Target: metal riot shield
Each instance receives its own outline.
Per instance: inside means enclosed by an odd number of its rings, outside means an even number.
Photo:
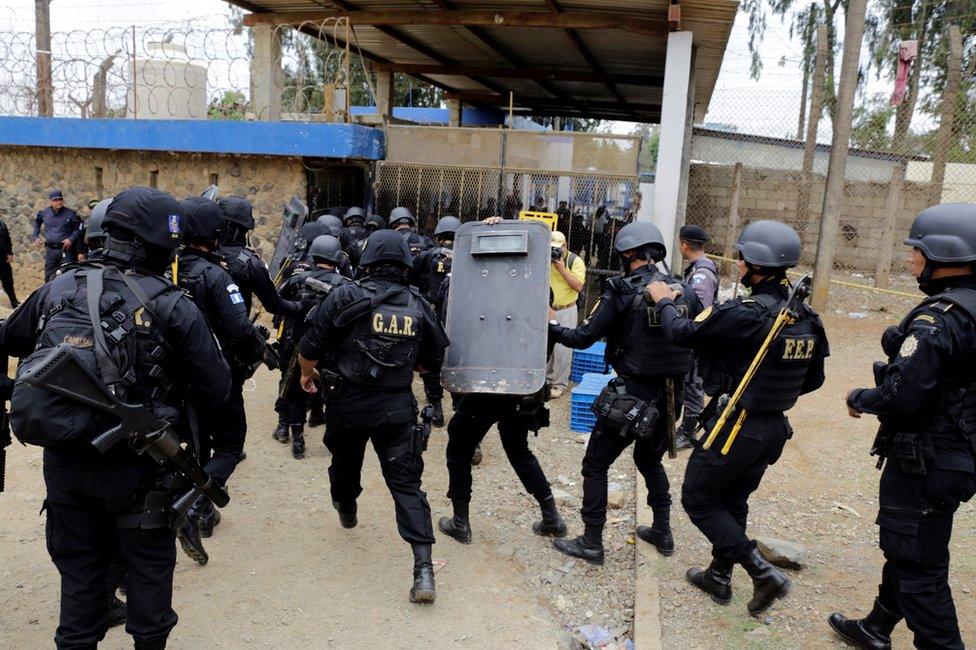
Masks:
[[[217,185],[211,185],[201,194],[201,198],[202,197],[215,202],[219,199],[219,189]]]
[[[469,222],[459,228],[455,237],[446,326],[450,342],[442,374],[444,386],[452,392],[518,395],[530,395],[540,390],[545,384],[547,355],[547,318],[551,256],[551,231],[541,222],[506,220],[490,226],[480,222]]]
[[[269,266],[269,271],[277,286],[279,284],[280,278],[283,274],[285,264],[294,251],[295,243],[298,233],[308,216],[308,208],[297,196],[293,196],[285,206],[283,212],[283,223]]]

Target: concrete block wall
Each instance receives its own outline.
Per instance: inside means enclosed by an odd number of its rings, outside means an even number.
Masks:
[[[803,261],[810,264],[814,260],[819,232],[819,218],[825,183],[823,177],[817,176],[812,186],[807,210],[803,212],[798,205],[801,194],[802,178],[800,173],[775,170],[746,168],[742,170],[739,198],[739,230],[753,220],[772,219],[787,222],[799,231],[804,244]],[[889,187],[888,183],[868,181],[849,181],[846,185],[835,264],[840,268],[874,272],[878,257],[878,242],[881,238]],[[687,222],[701,225],[712,236],[709,252],[721,253],[724,245],[731,201],[734,166],[695,164],[690,167]],[[902,190],[895,237],[896,267],[902,247],[901,242],[915,216],[929,204],[930,188],[928,183],[904,182]]]
[[[56,186],[65,195],[65,204],[87,219],[89,200],[109,197],[128,186],[152,184],[154,178],[157,187],[179,198],[199,194],[210,184],[215,174],[222,196],[236,195],[245,197],[253,203],[257,226],[251,240],[268,261],[279,227],[283,204],[293,195],[306,199],[306,177],[302,159],[295,157],[125,151],[2,146],[0,150],[0,217],[6,222],[12,237],[15,257],[13,266],[18,295],[21,299],[39,286],[43,273],[42,251],[34,247],[30,240],[34,215],[49,204],[45,192]]]

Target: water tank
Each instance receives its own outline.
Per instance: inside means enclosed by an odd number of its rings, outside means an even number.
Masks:
[[[150,119],[205,119],[207,115],[207,70],[205,66],[191,61],[184,46],[167,42],[149,42],[144,55],[136,56],[129,66],[127,104],[127,117]]]

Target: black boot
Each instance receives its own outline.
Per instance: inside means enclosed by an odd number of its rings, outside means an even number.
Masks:
[[[410,601],[414,603],[434,603],[436,596],[434,575],[430,544],[412,544],[414,559],[414,572],[413,585],[410,591]]]
[[[555,549],[565,554],[582,559],[591,564],[602,565],[605,559],[605,553],[602,541],[602,527],[587,525],[585,534],[572,540],[556,539],[551,543]]]
[[[828,622],[832,629],[846,641],[859,648],[870,650],[888,650],[892,647],[890,635],[901,618],[887,610],[876,598],[871,612],[863,619],[849,619],[839,613],[834,613],[829,616]]]
[[[679,450],[687,449],[692,447],[699,420],[698,416],[687,415],[682,419],[682,423],[677,432],[676,439],[676,448]]]
[[[201,539],[197,522],[194,515],[187,514],[178,532],[178,538],[185,553],[192,559],[201,565],[205,565],[208,561],[209,557],[204,547]]]
[[[292,454],[295,459],[301,459],[305,458],[306,446],[303,432],[304,426],[302,425],[291,425],[292,448]]]
[[[200,496],[195,507],[198,507],[196,515],[200,538],[208,538],[212,537],[214,529],[221,522],[221,515],[212,502],[204,496]]]
[[[126,621],[126,604],[115,596],[113,592],[111,597],[107,619],[107,624],[109,628],[123,625]]]
[[[440,531],[462,543],[467,544],[471,542],[472,535],[469,520],[469,504],[465,502],[459,502],[453,502],[454,517],[441,517],[438,523],[438,527]]]
[[[654,546],[659,553],[664,556],[671,556],[674,552],[674,542],[670,524],[670,506],[659,506],[653,508],[653,525],[649,527],[645,526],[637,526],[635,533],[637,537]]]
[[[165,650],[167,643],[167,637],[150,641],[144,641],[134,640],[134,650]]]
[[[541,521],[535,522],[532,527],[534,533],[541,536],[563,537],[567,534],[568,530],[566,525],[559,513],[553,496],[551,495],[539,502],[542,516]]]
[[[273,439],[283,444],[287,444],[289,441],[289,437],[288,424],[281,422],[279,422],[272,435]]]
[[[445,419],[441,400],[429,400],[429,406],[433,407],[433,413],[431,422],[432,426],[440,428],[445,426]]]
[[[317,427],[325,424],[325,419],[323,407],[321,404],[313,404],[309,411],[308,424],[311,427]]]
[[[694,586],[710,595],[711,599],[718,604],[726,605],[732,600],[731,580],[734,564],[730,560],[714,558],[709,567],[705,569],[689,568],[686,573],[686,579]]]
[[[473,455],[471,462],[472,466],[477,466],[481,464],[483,457],[480,444],[478,444]]]
[[[661,530],[653,526],[637,526],[635,533],[637,537],[654,546],[657,551],[662,555],[668,557],[673,555],[675,547],[672,533],[670,529]]]
[[[338,512],[340,523],[344,528],[350,529],[356,527],[358,522],[357,513],[357,505],[355,501],[344,503],[333,501],[333,506]]]
[[[747,605],[750,614],[756,615],[768,608],[776,598],[783,599],[789,593],[790,581],[788,577],[778,569],[767,561],[757,549],[753,548],[749,555],[740,562],[752,579],[754,586],[754,592],[753,597]]]

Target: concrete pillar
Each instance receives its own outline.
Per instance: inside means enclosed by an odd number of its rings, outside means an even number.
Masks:
[[[386,117],[392,117],[394,94],[394,80],[392,71],[377,67],[376,70],[376,84],[375,89],[376,113]]]
[[[457,99],[450,99],[446,101],[449,113],[449,127],[460,127],[462,124],[462,115],[463,109],[461,100]]]
[[[280,120],[282,111],[283,75],[281,68],[281,37],[279,27],[271,25],[256,25],[251,28],[254,44],[251,65],[250,85],[252,109],[258,120],[275,121]]]
[[[660,127],[660,141],[656,169],[652,222],[660,228],[665,242],[675,242],[678,228],[678,222],[684,218],[682,196],[686,190],[690,147],[690,140],[687,136],[693,115],[690,100],[693,53],[692,32],[680,31],[669,33],[667,47]],[[674,250],[671,244],[668,251],[668,264],[672,265]]]

